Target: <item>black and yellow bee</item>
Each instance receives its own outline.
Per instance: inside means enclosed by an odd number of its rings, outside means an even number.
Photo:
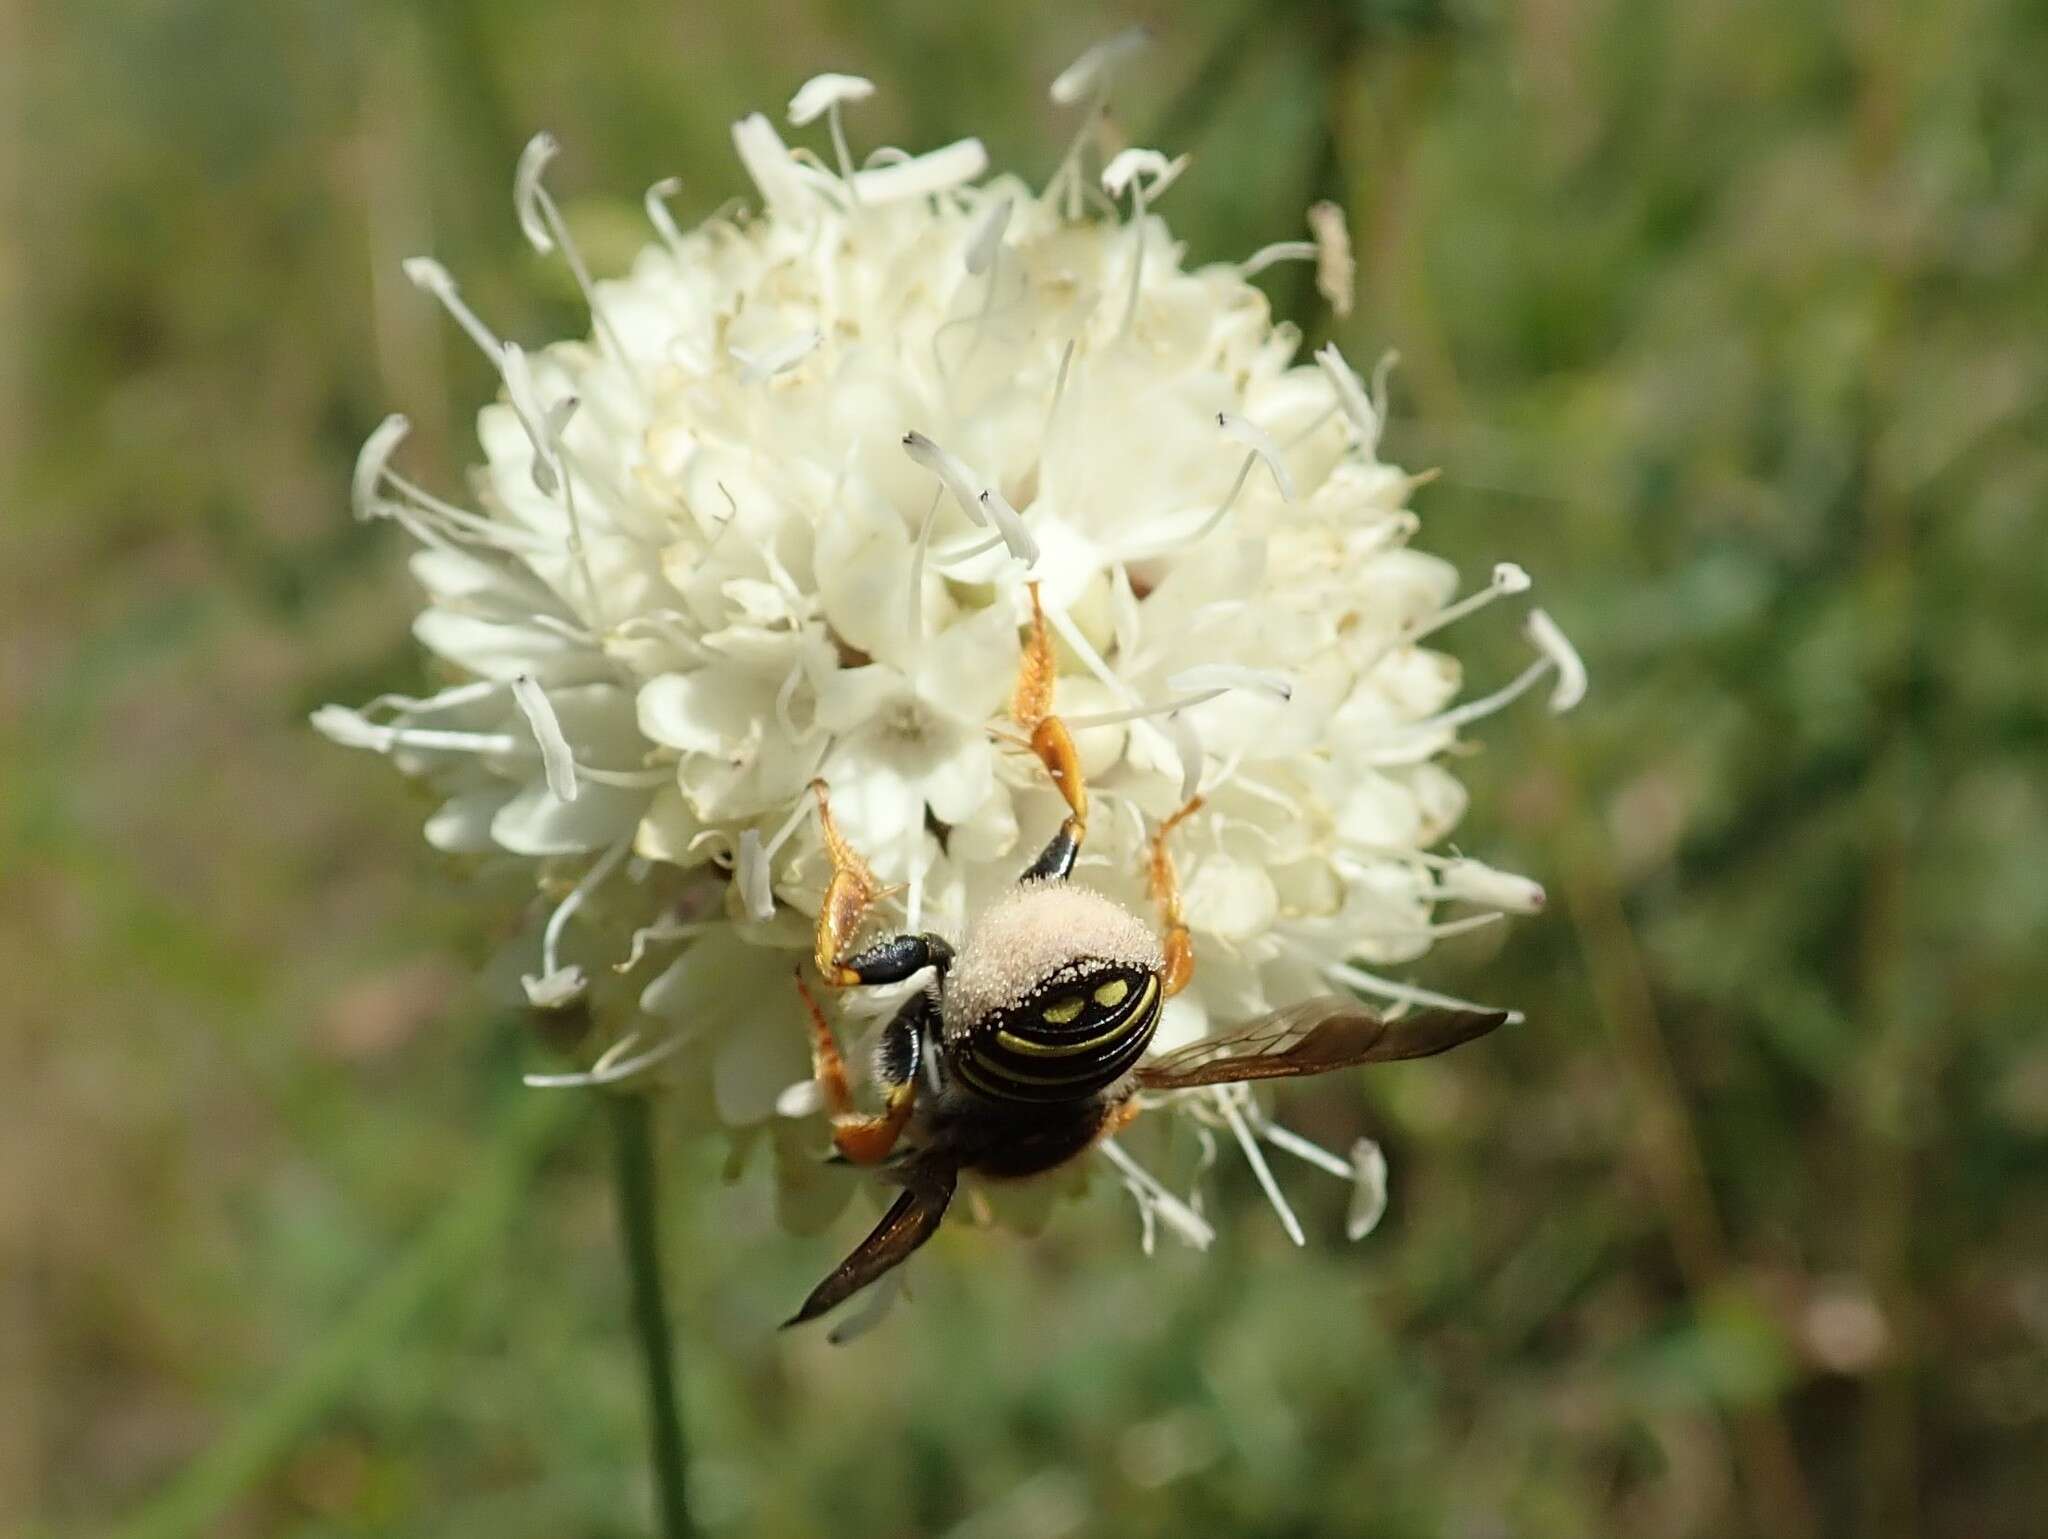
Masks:
[[[832,875],[818,917],[815,960],[825,983],[837,987],[899,984],[929,969],[930,981],[898,1010],[879,1041],[874,1064],[884,1104],[876,1114],[856,1110],[835,1036],[800,974],[797,982],[811,1019],[814,1071],[833,1119],[834,1145],[852,1163],[888,1166],[904,1190],[869,1236],[814,1290],[788,1325],[813,1320],[902,1263],[936,1231],[964,1169],[995,1178],[1022,1178],[1055,1169],[1127,1125],[1138,1112],[1137,1093],[1322,1073],[1372,1062],[1431,1056],[1485,1034],[1507,1020],[1505,1012],[1431,1011],[1390,1022],[1345,996],[1311,998],[1145,1061],[1164,1001],[1187,986],[1195,963],[1167,838],[1202,802],[1199,796],[1163,822],[1150,844],[1147,884],[1163,921],[1163,938],[1111,899],[1068,881],[1088,827],[1088,794],[1070,733],[1051,708],[1055,663],[1035,585],[1032,620],[1011,711],[1070,809],[1060,828],[1015,887],[976,918],[958,950],[937,934],[901,934],[847,954],[881,887],[833,822],[825,785],[814,785]]]

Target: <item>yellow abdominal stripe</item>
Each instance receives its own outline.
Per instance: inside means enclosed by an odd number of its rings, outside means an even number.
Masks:
[[[1113,1007],[1121,1002],[1129,992],[1129,985],[1126,979],[1117,978],[1105,983],[1096,989],[1093,996],[1097,1004],[1106,1007]]]
[[[1053,1025],[1064,1025],[1079,1017],[1086,1003],[1080,996],[1074,995],[1061,1000],[1045,1008],[1041,1013],[1043,1019]]]

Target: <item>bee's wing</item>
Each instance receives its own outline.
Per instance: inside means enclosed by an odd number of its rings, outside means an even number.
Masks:
[[[1510,1019],[1505,1011],[1432,1010],[1388,1020],[1347,997],[1319,996],[1291,1005],[1205,1038],[1140,1065],[1135,1074],[1138,1085],[1144,1089],[1169,1090],[1269,1078],[1306,1076],[1373,1062],[1432,1056],[1488,1033]]]
[[[908,1165],[903,1172],[905,1188],[876,1227],[835,1270],[814,1289],[796,1314],[783,1324],[785,1328],[807,1322],[828,1311],[903,1263],[936,1232],[957,1185],[957,1165],[949,1158],[927,1156]]]

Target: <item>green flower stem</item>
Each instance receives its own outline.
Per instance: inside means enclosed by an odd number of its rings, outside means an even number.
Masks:
[[[651,1447],[662,1539],[685,1539],[697,1533],[687,1506],[684,1432],[676,1387],[673,1344],[664,1297],[659,1234],[659,1212],[650,1105],[645,1097],[627,1093],[610,1097],[610,1120],[614,1131],[615,1177],[619,1224],[631,1290],[634,1323],[647,1381]]]

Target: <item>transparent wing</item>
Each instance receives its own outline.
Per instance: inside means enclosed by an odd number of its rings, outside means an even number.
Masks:
[[[957,1181],[957,1167],[949,1158],[926,1156],[903,1168],[905,1188],[873,1231],[808,1297],[799,1311],[784,1323],[784,1328],[805,1323],[835,1307],[904,1262],[936,1232],[953,1195]]]
[[[1483,1036],[1508,1020],[1508,1012],[1433,1010],[1388,1020],[1345,996],[1320,996],[1291,1005],[1205,1038],[1140,1065],[1135,1076],[1141,1089],[1168,1090],[1260,1079],[1307,1076],[1368,1063],[1431,1056]]]

